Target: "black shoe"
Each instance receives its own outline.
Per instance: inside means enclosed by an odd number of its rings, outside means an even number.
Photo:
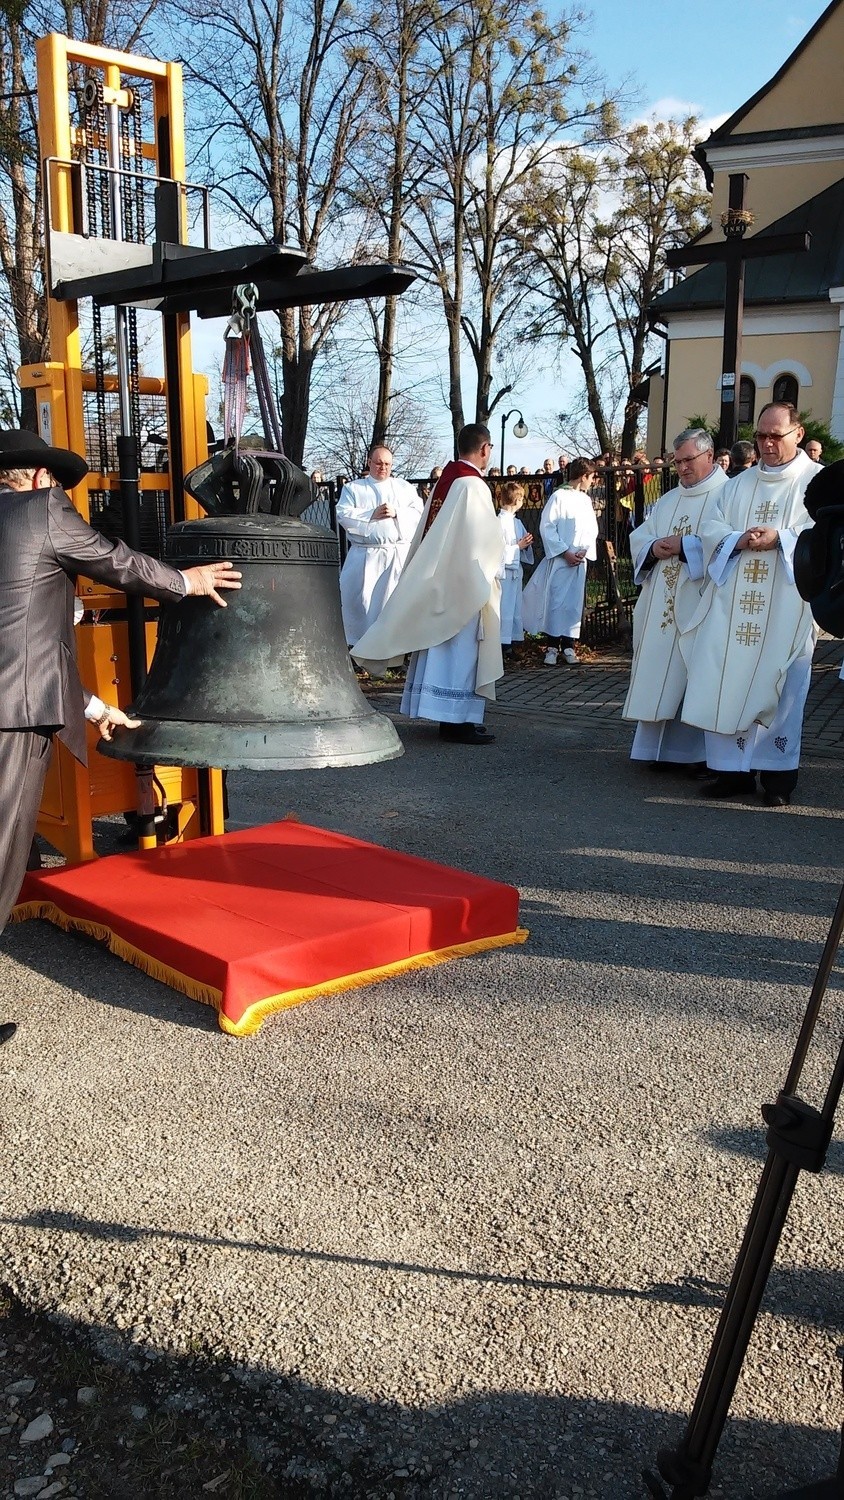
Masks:
[[[689,763],[685,765],[685,773],[688,778],[692,780],[704,779],[712,774],[707,767],[705,761],[701,762]]]
[[[765,806],[772,807],[781,807],[790,805],[790,794],[784,794],[774,791],[763,789],[763,801]]]
[[[495,735],[486,730],[481,726],[469,723],[457,724],[440,724],[440,737],[447,741],[464,744],[481,745],[493,743],[495,739]]]
[[[716,775],[715,780],[700,789],[700,795],[707,798],[716,799],[723,799],[738,796],[756,791],[756,779],[754,773],[728,773]]]
[[[661,760],[648,763],[648,767],[651,772],[659,774],[672,774],[684,776],[695,779],[706,772],[705,763],[697,763],[673,762],[669,760]]]
[[[0,1024],[0,1044],[10,1041],[16,1033],[17,1029],[17,1024],[12,1022]]]

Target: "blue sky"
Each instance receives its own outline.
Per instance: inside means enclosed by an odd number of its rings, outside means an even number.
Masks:
[[[587,47],[610,80],[632,75],[645,114],[668,98],[693,105],[703,118],[728,115],[772,76],[827,7],[820,0],[794,5],[772,4],[766,0],[661,0],[595,0],[585,34]]]

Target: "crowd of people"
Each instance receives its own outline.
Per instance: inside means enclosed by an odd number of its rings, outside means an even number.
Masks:
[[[662,769],[678,768],[709,777],[703,794],[730,797],[757,788],[769,806],[786,806],[797,784],[802,724],[815,634],[812,616],[794,583],[793,556],[798,534],[812,522],[804,504],[805,489],[822,472],[820,443],[805,444],[797,410],[774,402],[762,409],[754,439],[718,451],[705,428],[689,428],[676,437],[669,460],[679,483],[650,497],[643,521],[628,533],[634,580],[640,591],[633,617],[634,656],[624,716],[636,723],[631,757]],[[599,528],[595,483],[610,456],[547,459],[538,473],[545,496],[539,523],[543,557],[525,584],[522,571],[534,562],[533,537],[518,518],[527,493],[522,475],[497,476],[488,464],[493,445],[488,428],[474,423],[459,435],[459,461],[440,472],[424,505],[414,487],[391,476],[392,454],[382,444],[370,453],[368,476],[344,487],[336,511],[350,543],[341,578],[345,632],[354,659],[375,674],[410,659],[402,703],[404,713],[438,722],[442,738],[477,745],[494,741],[482,722],[507,650],[527,634],[545,637],[545,665],[576,665],[589,561],[595,559]],[[636,464],[653,476],[664,463],[637,453],[630,467],[635,487]]]

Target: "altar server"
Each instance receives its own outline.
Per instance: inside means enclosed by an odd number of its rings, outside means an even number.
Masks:
[[[509,647],[513,641],[524,641],[521,605],[523,584],[522,567],[532,565],[534,558],[532,544],[533,538],[518,518],[518,512],[524,502],[525,494],[524,487],[514,481],[504,486],[501,495],[499,518],[504,544],[503,572],[501,578],[501,642],[503,647]]]
[[[545,555],[523,591],[522,608],[524,630],[532,634],[543,633],[550,639],[544,658],[545,665],[556,666],[560,650],[567,664],[576,666],[578,659],[574,646],[580,636],[585,597],[587,560],[595,560],[598,523],[590,495],[595,466],[590,460],[576,457],[568,467],[568,480],[558,478],[556,488],[544,506],[540,520],[540,533]]]

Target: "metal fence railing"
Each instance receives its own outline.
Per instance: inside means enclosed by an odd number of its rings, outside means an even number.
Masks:
[[[629,547],[629,535],[659,498],[678,483],[675,471],[668,467],[655,470],[628,465],[599,467],[591,494],[599,525],[598,558],[588,564],[586,602],[582,638],[588,645],[611,640],[628,630],[637,593]],[[534,568],[543,555],[540,533],[540,517],[548,496],[546,481],[557,476],[520,475],[515,478],[525,488],[525,502],[519,516],[528,531],[533,533]],[[336,503],[343,480],[327,480],[317,486],[319,498],[303,518],[338,532],[342,559],[346,552],[345,534],[336,521]],[[498,492],[511,480],[506,476],[489,476],[487,480],[497,505]],[[409,479],[424,499],[430,493],[430,480],[428,476]]]
[[[653,471],[625,466],[599,468],[591,493],[599,528],[597,560],[588,564],[585,611],[581,638],[589,645],[611,640],[628,629],[637,594],[629,545],[630,533],[662,495],[677,483],[676,473],[670,467]],[[543,556],[540,529],[541,513],[547,499],[544,476],[517,476],[526,489],[526,502],[519,516],[528,531],[532,532],[535,566]],[[493,492],[508,480],[496,477],[490,481]]]
[[[668,467],[654,471],[622,465],[598,469],[591,494],[599,525],[598,560],[589,563],[582,639],[590,645],[613,639],[628,629],[636,594],[628,535],[660,497],[678,483],[676,473]],[[340,477],[315,484],[316,498],[303,515],[303,521],[335,531],[339,539],[341,560],[346,557],[346,533],[337,525],[336,504],[344,480]],[[515,476],[526,492],[520,518],[533,536],[534,568],[543,555],[540,531],[541,512],[547,500],[546,481],[557,476],[523,475]],[[146,491],[142,499],[142,545],[144,550],[161,557],[167,521],[167,497],[164,491]],[[91,497],[91,524],[111,536],[122,536],[123,530],[119,494],[94,492]],[[511,480],[505,476],[490,476],[487,480],[496,502],[500,490]],[[428,476],[409,480],[426,499],[431,483]]]

